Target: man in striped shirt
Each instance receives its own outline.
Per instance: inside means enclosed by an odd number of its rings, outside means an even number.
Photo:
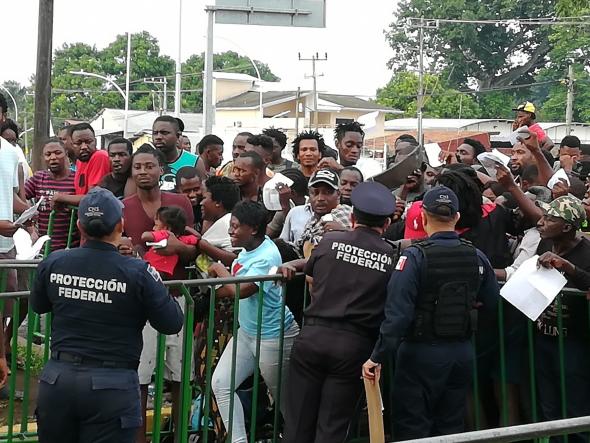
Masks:
[[[44,196],[44,200],[39,207],[38,224],[39,235],[47,234],[51,208],[51,198],[57,194],[75,194],[74,178],[76,174],[71,170],[65,146],[58,137],[52,137],[46,141],[43,147],[43,156],[47,169],[37,171],[25,184],[26,199],[39,199]],[[50,233],[51,241],[51,251],[66,248],[70,222],[71,210],[60,204],[56,209],[52,233]],[[79,232],[74,228],[71,246],[77,246],[79,242]]]

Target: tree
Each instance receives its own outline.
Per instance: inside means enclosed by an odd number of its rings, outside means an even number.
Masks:
[[[531,83],[533,77],[546,62],[551,47],[548,37],[550,31],[547,26],[526,26],[515,22],[510,25],[441,23],[437,29],[425,29],[424,34],[424,45],[427,61],[432,71],[442,74],[444,78],[448,78],[448,86],[456,88],[464,88],[471,85],[483,89],[509,85]],[[397,9],[395,22],[391,24],[387,37],[395,54],[388,64],[397,73],[418,65],[418,29],[404,26],[407,19],[413,17],[460,19],[506,19],[548,17],[555,16],[555,0],[520,0],[516,2],[512,0],[401,0]]]
[[[55,91],[52,100],[52,116],[58,125],[66,118],[86,120],[92,117],[103,107],[124,108],[124,100],[114,87],[101,79],[71,75],[70,71],[84,71],[103,75],[116,82],[121,88],[125,88],[127,41],[127,35],[118,35],[116,39],[104,49],[100,50],[82,43],[66,44],[54,52],[52,85]],[[166,79],[168,91],[166,106],[169,110],[173,108],[174,98],[172,92],[175,86],[175,63],[170,57],[161,54],[157,39],[145,31],[131,35],[131,44],[132,48],[130,82],[130,109],[150,110],[161,108],[163,86],[145,83],[144,79]],[[204,63],[202,55],[192,55],[183,65],[182,90],[189,90],[182,95],[181,110],[201,113]],[[214,55],[214,70],[219,71],[245,73],[257,77],[256,72],[249,59],[232,51]],[[279,80],[265,63],[255,61],[263,79],[269,81]],[[154,105],[155,97],[158,96],[158,103]]]
[[[52,116],[60,118],[89,119],[104,107],[124,108],[124,100],[114,87],[101,79],[71,75],[70,71],[84,71],[103,75],[118,83],[123,89],[125,85],[127,41],[126,35],[120,35],[102,51],[81,43],[70,45],[66,44],[55,52],[53,63],[52,84],[55,93],[52,99]],[[157,40],[146,32],[131,35],[132,47],[130,79],[132,83],[132,93],[130,93],[130,109],[152,109],[150,93],[154,86],[143,83],[142,78],[168,76],[172,78],[174,74],[174,62],[170,57],[161,55]]]
[[[425,74],[424,79],[425,96],[423,112],[425,117],[438,118],[479,118],[480,108],[472,95],[463,93],[449,87],[445,83],[439,76]],[[377,91],[377,101],[381,104],[393,108],[403,110],[407,118],[416,116],[417,103],[416,92],[418,88],[418,77],[415,73],[405,72],[393,77],[385,87]]]
[[[554,27],[549,38],[552,48],[549,54],[550,61],[535,79],[539,82],[552,82],[537,89],[537,100],[542,103],[540,117],[545,120],[564,121],[566,112],[567,90],[566,78],[569,64],[573,66],[575,80],[574,87],[574,102],[573,117],[574,121],[590,122],[590,28],[586,26],[567,25]],[[556,8],[559,16],[568,17],[569,22],[576,22],[578,16],[582,22],[582,17],[590,15],[590,5],[587,1],[579,0],[559,0]]]
[[[9,80],[2,83],[3,88],[6,88],[15,99],[17,108],[18,108],[19,118],[17,123],[22,127],[24,126],[24,112],[26,112],[26,96],[27,88],[22,85],[18,82],[11,80]],[[16,118],[16,114],[12,100],[5,91],[0,88],[0,94],[4,95],[8,103],[9,109],[9,117],[14,119]]]

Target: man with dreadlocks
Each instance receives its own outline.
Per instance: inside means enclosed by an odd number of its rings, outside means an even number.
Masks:
[[[296,168],[299,166],[292,161],[282,157],[282,153],[286,146],[287,142],[287,137],[284,131],[271,127],[262,131],[262,134],[271,138],[273,143],[273,149],[271,161],[266,167],[275,173],[284,171],[285,169]]]
[[[351,122],[338,124],[334,132],[336,148],[338,149],[339,162],[330,157],[325,157],[320,161],[319,168],[333,169],[339,172],[347,166],[355,166],[360,158],[364,140],[364,132],[361,125],[357,122],[353,121]]]

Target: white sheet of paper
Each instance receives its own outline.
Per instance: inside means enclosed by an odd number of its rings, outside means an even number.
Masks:
[[[529,127],[525,125],[518,128],[509,135],[509,140],[512,146],[519,142],[518,137],[520,137],[524,139],[526,139],[530,137],[530,133],[528,128]]]
[[[555,271],[559,276],[563,278],[559,272],[555,270],[538,269],[537,266],[538,255],[535,255],[524,262],[502,288],[500,292],[501,296],[526,315],[526,316],[535,322],[541,314],[551,303],[565,284],[560,287],[559,279],[551,271]],[[545,282],[540,284],[548,284],[547,288],[541,291],[531,283],[534,281]],[[559,287],[557,291],[554,290]]]
[[[17,230],[13,236],[13,240],[16,248],[16,260],[32,260],[38,257],[42,248],[46,241],[47,241],[51,238],[47,235],[40,237],[33,245],[30,234],[22,228]]]
[[[562,179],[566,180],[568,186],[570,185],[570,181],[568,176],[564,169],[560,168],[559,170],[555,172],[548,182],[547,185],[548,188],[551,189]]]
[[[267,209],[271,211],[279,211],[282,209],[280,203],[279,197],[279,193],[276,189],[277,184],[281,183],[287,186],[291,186],[294,182],[292,180],[280,173],[276,173],[264,186],[263,191],[263,198],[264,204]]]
[[[38,209],[40,205],[44,200],[44,197],[41,197],[38,202],[34,205],[25,210],[15,221],[14,224],[19,225],[17,224],[22,224],[26,222],[32,218],[38,213]]]
[[[500,156],[493,152],[485,152],[478,155],[477,158],[481,165],[485,168],[489,175],[493,180],[496,180],[496,165],[501,164],[507,167],[507,163],[504,163],[504,155],[498,152],[502,156]]]
[[[504,166],[508,167],[508,165],[510,161],[510,157],[504,154],[497,149],[495,148],[493,148],[491,152],[493,154],[498,158],[499,158]]]
[[[555,298],[567,283],[567,280],[560,272],[553,268],[549,269],[538,266],[537,271],[528,276],[528,281],[535,289],[543,294],[549,300],[553,301]]]
[[[440,159],[440,154],[442,150],[441,149],[438,143],[425,143],[424,147],[428,160],[428,164],[433,168],[441,166],[444,163]]]

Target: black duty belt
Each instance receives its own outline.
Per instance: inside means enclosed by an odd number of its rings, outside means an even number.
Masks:
[[[130,369],[137,370],[139,362],[135,361],[131,362],[117,361],[106,361],[95,359],[60,351],[51,351],[51,359],[83,366],[102,368],[125,369]]]
[[[341,320],[337,320],[327,319],[316,317],[305,317],[304,322],[304,326],[321,326],[343,331],[351,332],[371,339],[375,339],[377,335],[377,332],[372,333],[369,329]]]

